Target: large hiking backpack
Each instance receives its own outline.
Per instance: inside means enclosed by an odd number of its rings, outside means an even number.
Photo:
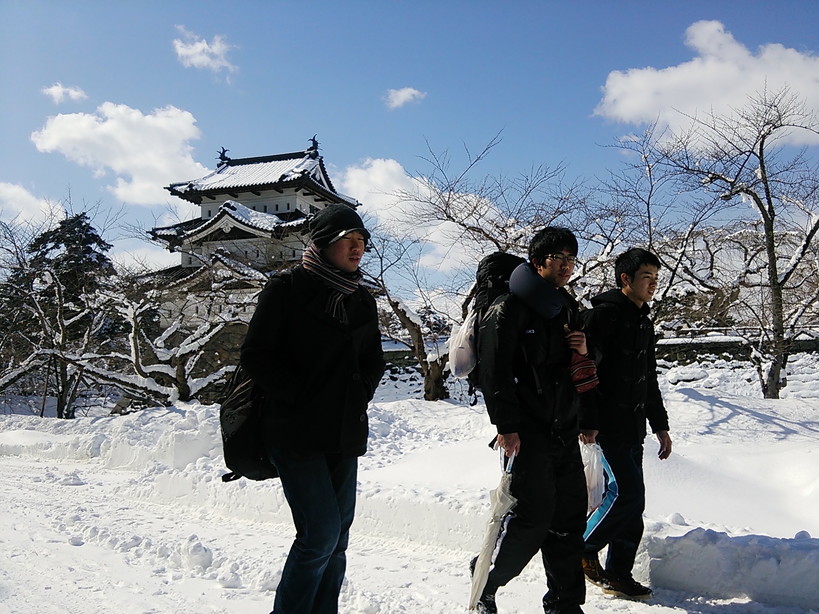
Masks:
[[[461,327],[450,342],[449,362],[451,371],[456,377],[467,378],[471,388],[480,388],[480,376],[477,349],[477,336],[481,321],[488,308],[500,297],[509,293],[509,279],[514,269],[526,261],[521,257],[504,252],[495,252],[482,258],[476,270],[476,283],[473,291],[471,308]]]

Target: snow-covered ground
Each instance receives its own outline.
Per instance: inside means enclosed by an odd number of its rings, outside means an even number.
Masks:
[[[102,410],[69,422],[18,414],[0,416],[0,614],[164,614],[267,613],[272,607],[273,593],[294,531],[277,481],[221,483],[222,465],[217,406],[182,404],[111,418]],[[656,588],[653,600],[639,603],[612,598],[589,585],[585,612],[744,614],[763,612],[803,614],[819,609],[819,356],[806,354],[792,361],[783,401],[761,400],[753,371],[740,364],[716,360],[685,367],[664,364],[661,379],[671,418],[674,453],[667,462],[656,459],[656,441],[647,439],[645,462],[648,497],[646,533],[635,576]],[[418,384],[399,375],[395,381],[386,377],[371,408],[371,448],[360,464],[360,494],[341,606],[342,614],[449,614],[466,611],[469,582],[466,564],[481,542],[488,504],[487,494],[499,477],[496,455],[486,446],[493,433],[481,404],[471,408],[463,400],[431,403],[418,400]],[[541,612],[540,598],[545,590],[543,571],[536,559],[520,576],[497,594],[502,614]],[[456,381],[454,396],[465,396]]]

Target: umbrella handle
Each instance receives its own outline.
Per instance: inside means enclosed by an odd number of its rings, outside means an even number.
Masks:
[[[513,464],[517,453],[514,452],[507,457],[503,448],[498,445],[499,452],[501,469],[503,473],[511,473]]]

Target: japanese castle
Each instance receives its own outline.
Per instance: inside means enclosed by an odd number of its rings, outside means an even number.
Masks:
[[[182,296],[209,294],[217,290],[228,290],[235,298],[243,300],[239,295],[255,294],[266,281],[270,272],[288,267],[300,260],[306,244],[307,216],[330,204],[337,203],[356,208],[361,203],[337,192],[328,174],[314,136],[309,147],[303,151],[248,158],[229,158],[224,147],[220,152],[216,169],[203,177],[171,184],[165,188],[173,195],[199,206],[201,211],[200,217],[169,226],[152,228],[150,236],[170,251],[181,253],[181,264],[157,273],[164,291]]]

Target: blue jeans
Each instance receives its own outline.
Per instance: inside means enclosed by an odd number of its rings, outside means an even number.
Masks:
[[[645,508],[645,489],[642,464],[643,458],[643,444],[624,445],[601,445],[604,458],[604,470],[607,482],[603,504],[588,517],[585,535],[585,556],[593,556],[608,544],[609,549],[605,567],[606,572],[613,577],[620,579],[630,577],[644,529],[642,514]]]
[[[338,614],[338,598],[346,568],[346,550],[355,508],[357,472],[357,458],[340,458],[336,456],[320,455],[304,459],[296,459],[280,450],[270,449],[270,456],[279,473],[284,493],[290,507],[297,534],[289,553],[275,597],[273,614]]]

